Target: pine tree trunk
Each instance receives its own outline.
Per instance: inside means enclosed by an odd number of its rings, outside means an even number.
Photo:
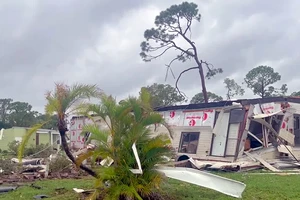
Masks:
[[[199,73],[201,81],[202,91],[205,103],[208,103],[208,97],[206,87],[205,79],[203,69],[202,64],[201,62],[197,62],[199,67]]]

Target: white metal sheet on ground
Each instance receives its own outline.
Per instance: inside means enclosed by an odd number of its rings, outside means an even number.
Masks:
[[[229,179],[219,176],[208,173],[198,170],[189,168],[179,167],[162,167],[157,170],[163,173],[168,177],[193,184],[215,190],[224,194],[238,198],[241,198],[246,186],[244,183]]]

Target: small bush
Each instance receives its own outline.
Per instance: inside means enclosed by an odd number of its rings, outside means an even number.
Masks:
[[[59,172],[63,170],[68,168],[72,162],[65,157],[66,156],[58,155],[57,157],[50,162],[49,166],[49,170],[50,174],[52,172]]]
[[[19,142],[15,140],[9,143],[8,144],[8,152],[12,153],[13,155],[17,155],[18,152]]]
[[[15,171],[15,165],[13,165],[9,159],[0,159],[0,169],[4,170],[2,171],[4,172],[0,173],[0,177],[2,175],[6,175],[11,174],[12,171]]]
[[[45,158],[50,156],[53,152],[51,147],[47,147],[50,145],[46,144],[41,144],[39,145],[32,145],[24,149],[24,157],[30,156],[33,158]],[[18,141],[13,141],[8,144],[8,152],[15,156],[19,155],[18,154],[19,143],[20,144]],[[4,151],[3,152],[4,154]]]
[[[24,153],[25,158],[27,156],[31,156],[33,158],[44,158],[49,157],[53,152],[54,154],[54,152],[51,147],[50,148],[48,144],[42,144],[38,145],[35,145],[37,146],[32,145],[29,147],[25,148]]]

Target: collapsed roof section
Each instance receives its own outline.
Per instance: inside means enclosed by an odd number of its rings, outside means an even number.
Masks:
[[[265,98],[245,99],[231,100],[215,102],[203,103],[195,104],[179,105],[171,106],[157,107],[153,110],[160,112],[162,111],[177,110],[192,110],[201,109],[212,108],[230,106],[234,105],[239,104],[243,106],[253,104],[262,104],[276,102],[282,102],[299,103],[300,105],[300,97],[269,97]]]

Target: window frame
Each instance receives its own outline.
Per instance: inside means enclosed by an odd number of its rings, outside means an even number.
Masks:
[[[178,153],[196,154],[197,153],[200,137],[200,131],[182,131],[181,133],[179,145],[178,149]],[[196,141],[197,140],[195,151],[191,152],[193,153],[187,152],[182,151],[183,142],[184,134],[188,134],[188,146],[191,142],[191,137],[192,136],[190,135],[195,134],[197,138]],[[196,140],[192,140],[193,141],[194,141]]]

